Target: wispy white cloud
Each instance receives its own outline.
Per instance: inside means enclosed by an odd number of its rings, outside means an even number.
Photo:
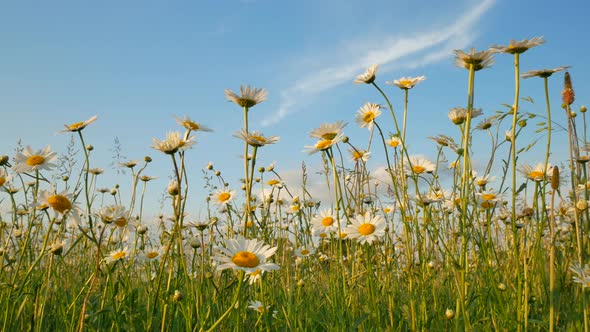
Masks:
[[[401,65],[402,61],[412,56],[413,60],[404,66],[411,67],[423,66],[440,61],[451,55],[452,50],[458,48],[464,48],[473,41],[473,26],[478,22],[479,18],[491,8],[496,0],[485,0],[459,17],[452,19],[453,23],[443,28],[437,26],[428,31],[411,36],[399,38],[384,37],[378,45],[388,45],[383,47],[368,49],[363,53],[354,55],[343,61],[344,65],[325,66],[324,69],[305,75],[292,85],[281,92],[278,110],[263,120],[262,125],[267,126],[276,124],[295,111],[301,100],[308,101],[319,94],[343,83],[351,82],[355,76],[361,73],[369,66],[373,64],[380,64],[380,73],[385,73]]]

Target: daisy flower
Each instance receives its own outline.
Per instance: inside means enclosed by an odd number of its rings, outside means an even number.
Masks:
[[[189,148],[197,142],[192,141],[194,140],[194,136],[187,137],[183,137],[180,132],[168,132],[166,137],[163,141],[153,138],[154,145],[150,146],[153,148],[166,154],[173,154],[181,150],[185,150]]]
[[[96,215],[99,218],[106,224],[115,223],[118,227],[123,227],[127,225],[129,217],[129,213],[124,206],[120,205],[110,205],[102,208],[100,210]]]
[[[329,234],[338,231],[337,214],[331,209],[324,209],[317,215],[311,220],[312,229],[314,234],[317,235],[322,233]],[[345,228],[343,222],[341,222],[341,229]]]
[[[461,50],[455,50],[455,64],[459,67],[465,68],[469,70],[472,65],[475,71],[490,67],[494,63],[493,56],[493,52],[490,50],[476,52],[474,48],[471,48],[469,54]]]
[[[119,164],[122,167],[133,168],[141,161],[137,160],[128,160],[130,161],[123,162]]]
[[[481,187],[484,187],[493,180],[495,179],[495,176],[490,177],[488,173],[484,176],[476,177],[475,180],[475,184]]]
[[[405,165],[410,174],[417,174],[430,173],[434,172],[435,168],[435,165],[427,159],[419,157],[410,157],[410,160],[411,166],[406,164]]]
[[[343,128],[348,124],[343,121],[339,121],[332,123],[324,123],[320,125],[320,127],[313,130],[309,133],[309,137],[327,140],[331,140],[335,138],[338,134],[342,132]]]
[[[305,150],[303,150],[309,153],[309,154],[313,154],[320,151],[324,151],[328,149],[334,145],[335,144],[339,143],[344,137],[343,133],[338,133],[336,136],[331,139],[320,139],[312,146],[305,146]]]
[[[352,161],[356,162],[361,161],[366,162],[369,160],[371,152],[364,150],[360,150],[352,148],[347,149],[351,155],[351,157]]]
[[[255,147],[261,147],[265,145],[272,144],[276,143],[280,138],[277,136],[271,136],[265,137],[261,132],[257,131],[248,132],[243,129],[232,136],[242,139],[249,145]]]
[[[183,118],[175,117],[178,124],[186,129],[191,131],[195,131],[212,132],[213,130],[201,124],[190,119],[186,114]]]
[[[271,247],[255,239],[246,239],[241,236],[235,239],[226,239],[224,247],[217,246],[218,254],[212,258],[221,264],[217,266],[217,270],[222,270],[230,268],[236,270],[241,270],[252,273],[258,270],[263,271],[278,270],[279,266],[266,260],[273,256],[278,247]]]
[[[74,201],[73,194],[66,191],[64,191],[57,193],[42,190],[39,195],[39,204],[38,208],[50,207],[53,210],[59,215],[63,217],[70,217],[77,224],[80,220],[80,213],[81,211]]]
[[[50,170],[57,165],[51,162],[56,158],[56,152],[51,151],[49,144],[42,150],[33,151],[31,147],[27,146],[25,150],[21,153],[19,152],[15,157],[15,163],[12,169],[17,173],[24,173],[33,171]]]
[[[87,126],[97,120],[97,116],[92,116],[92,117],[85,121],[75,123],[68,125],[64,125],[65,129],[59,132],[78,132],[82,130]]]
[[[386,144],[391,147],[394,148],[400,147],[401,148],[403,147],[401,138],[399,136],[393,135],[387,140],[386,139]]]
[[[385,220],[381,215],[371,216],[369,212],[367,212],[363,215],[358,215],[346,229],[346,233],[348,237],[352,239],[356,239],[361,244],[367,243],[370,244],[374,241],[383,236],[385,232],[385,226],[386,228]]]
[[[225,206],[227,204],[229,204],[234,197],[235,195],[235,191],[228,188],[217,189],[213,194],[213,198],[212,199],[215,205]]]
[[[391,82],[386,80],[386,84],[388,84],[396,86],[404,90],[412,89],[414,86],[421,82],[425,80],[427,78],[424,76],[420,76],[416,77],[403,77],[397,80],[395,80]]]
[[[157,260],[164,255],[166,248],[167,247],[162,247],[158,249],[152,248],[151,248],[143,252],[141,256],[141,259],[147,262],[155,261]]]
[[[581,284],[583,288],[590,287],[590,266],[589,268],[587,264],[583,267],[582,268],[580,264],[572,264],[570,267],[570,271],[574,274],[573,278],[573,282]]]
[[[478,205],[483,208],[487,209],[492,208],[496,205],[497,202],[501,202],[502,200],[502,195],[497,193],[495,193],[493,189],[492,189],[485,191],[476,193],[476,196],[478,200]]]
[[[467,118],[467,109],[460,107],[455,107],[450,110],[448,114],[449,119],[456,125],[459,125],[463,123]],[[472,109],[471,113],[471,117],[472,119],[479,116],[483,114],[483,112],[479,109]]]
[[[554,73],[562,71],[566,69],[571,68],[571,66],[561,66],[551,69],[532,70],[524,73],[520,76],[524,79],[534,77],[548,78],[549,77]]]
[[[374,64],[369,67],[364,73],[357,76],[353,82],[359,84],[366,83],[364,84],[369,84],[373,83],[375,79],[375,75],[378,68],[378,64]]]
[[[486,130],[492,127],[492,125],[494,125],[497,118],[496,116],[491,116],[480,121],[475,128],[475,129],[480,130]]]
[[[391,205],[387,205],[382,208],[383,213],[387,215],[387,214],[391,214],[395,212],[396,208],[395,209],[395,205],[389,204]]]
[[[294,251],[297,258],[306,258],[316,253],[314,248],[299,248]]]
[[[458,146],[454,140],[454,139],[448,136],[444,135],[439,135],[435,136],[427,137],[432,140],[438,144],[443,147],[448,147],[455,151],[459,150],[458,149]]]
[[[530,180],[538,182],[543,180],[548,177],[552,176],[552,168],[551,164],[546,165],[543,163],[539,163],[533,167],[527,164],[524,164],[519,167],[519,172],[525,177]],[[545,173],[545,169],[548,171]]]
[[[10,177],[3,168],[0,168],[0,187],[2,187],[10,181]]]
[[[110,264],[129,257],[129,252],[128,247],[124,247],[124,248],[111,251],[104,259],[104,261],[108,264]]]
[[[362,128],[366,128],[370,130],[373,128],[375,119],[381,115],[380,105],[368,102],[359,109],[356,116],[356,121],[358,125]]]
[[[260,89],[252,87],[248,86],[240,86],[240,96],[228,89],[225,90],[225,94],[227,99],[233,102],[242,107],[249,108],[261,103],[265,101],[267,97],[267,91],[264,89]]]
[[[543,37],[535,37],[531,39],[524,39],[520,41],[511,40],[508,46],[495,45],[489,48],[492,52],[499,53],[520,54],[525,52],[529,49],[533,47],[541,45],[545,42]]]
[[[270,305],[265,306],[259,301],[250,301],[249,304],[248,308],[252,309],[258,312],[263,314],[268,313],[271,307]],[[272,312],[272,316],[275,317],[276,317],[277,312],[276,310]]]

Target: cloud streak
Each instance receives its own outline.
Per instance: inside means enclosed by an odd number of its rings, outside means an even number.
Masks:
[[[300,100],[308,100],[325,91],[347,82],[351,82],[355,76],[363,72],[368,66],[379,63],[381,72],[387,72],[399,66],[402,60],[411,56],[416,57],[407,67],[414,67],[423,66],[440,61],[450,55],[453,49],[466,47],[472,40],[471,31],[481,16],[485,14],[492,6],[496,0],[486,0],[469,10],[461,16],[453,21],[454,23],[444,28],[434,27],[429,31],[409,37],[393,39],[386,43],[386,47],[370,49],[363,53],[347,59],[344,65],[333,65],[306,75],[281,92],[278,111],[263,119],[262,126],[266,127],[278,123],[289,115],[295,112]]]

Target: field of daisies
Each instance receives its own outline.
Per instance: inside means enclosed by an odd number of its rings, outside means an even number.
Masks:
[[[415,157],[424,152],[405,148],[408,97],[425,77],[405,77],[386,83],[401,90],[404,99],[393,102],[380,83],[377,64],[350,80],[376,90],[382,98],[359,108],[351,125],[339,118],[310,129],[307,151],[321,161],[329,200],[319,201],[303,188],[289,188],[278,167],[256,163],[268,144],[280,144],[279,139],[249,128],[248,111],[266,100],[267,90],[243,85],[238,93],[226,89],[225,97],[243,111],[244,127],[234,135],[244,143],[236,145],[243,158],[243,179],[230,184],[221,176],[222,165],[208,164],[202,171],[208,182],[199,194],[206,199],[206,219],[187,218],[189,178],[185,160],[198,136],[211,129],[188,117],[178,118],[179,129],[153,141],[153,152],[167,156],[173,179],[165,189],[170,217],[154,222],[144,215],[144,198],[149,190],[151,158],[120,164],[132,177],[129,197],[122,197],[119,188],[99,189],[96,181],[104,170],[95,167],[94,147],[85,141],[85,132],[98,125],[97,117],[64,126],[63,133],[71,136],[83,152],[65,175],[56,176],[58,169],[68,168],[51,147],[19,146],[13,154],[0,157],[0,331],[10,331],[378,331],[589,331],[590,241],[590,183],[587,178],[590,146],[586,136],[586,107],[574,106],[575,96],[567,66],[520,73],[520,54],[545,43],[538,37],[484,50],[455,51],[455,64],[464,69],[467,79],[466,104],[448,112],[456,132],[429,137],[436,143],[436,160]],[[494,56],[514,58],[514,103],[486,118],[474,107],[475,77],[480,70],[490,70]],[[522,112],[521,79],[542,80],[546,99],[543,115]],[[555,126],[567,133],[568,158],[553,166],[549,163]],[[378,181],[366,163],[371,154],[382,156],[386,175]],[[346,125],[367,128],[367,141],[354,142],[346,136]],[[561,95],[548,89],[549,79],[564,80]],[[473,149],[473,137],[488,139],[487,149]],[[534,143],[543,153],[529,154]],[[529,165],[521,161],[525,156],[538,162]],[[526,125],[535,117],[536,129]],[[532,143],[530,130],[540,137]],[[550,96],[560,104],[552,108]],[[475,161],[484,167],[473,170]]]

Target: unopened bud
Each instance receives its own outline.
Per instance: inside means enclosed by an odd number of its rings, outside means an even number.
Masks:
[[[445,313],[445,317],[450,320],[454,318],[455,314],[454,310],[450,309],[446,309]]]
[[[144,159],[144,160],[146,163],[150,163],[152,160],[153,159],[149,156],[145,156]]]
[[[95,148],[93,146],[89,144],[89,145],[86,146],[86,150],[91,151]]]

